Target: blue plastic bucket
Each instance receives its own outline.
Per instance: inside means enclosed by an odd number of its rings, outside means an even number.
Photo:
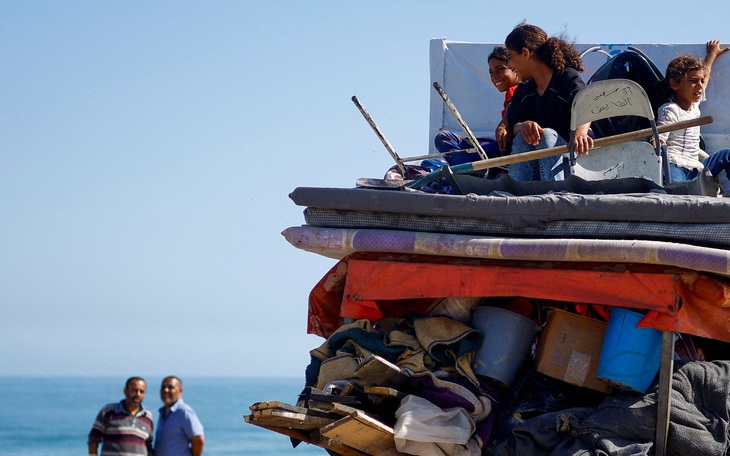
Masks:
[[[614,308],[611,312],[603,344],[596,376],[600,379],[615,387],[622,389],[627,389],[645,393],[651,384],[660,368],[662,343],[662,332],[652,328],[636,328],[637,324],[644,315],[626,309]]]
[[[475,355],[472,367],[475,373],[498,381],[507,386],[511,386],[528,355],[533,341],[540,327],[530,319],[514,312],[497,307],[485,306],[479,306],[474,311],[472,318],[472,326],[482,332],[484,339],[482,346]]]

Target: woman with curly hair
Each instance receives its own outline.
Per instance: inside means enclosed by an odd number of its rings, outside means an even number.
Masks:
[[[576,93],[585,85],[579,73],[584,70],[580,53],[562,37],[549,37],[541,28],[523,22],[517,25],[507,37],[505,43],[510,59],[510,65],[517,73],[522,81],[516,90],[507,111],[508,122],[515,137],[512,146],[512,154],[568,144],[565,139],[570,137],[570,120],[572,103]],[[510,165],[509,174],[516,180],[524,181],[535,180],[562,180],[562,161],[560,155]],[[593,145],[593,139],[588,135],[590,124],[583,124],[575,130],[574,149],[579,154],[586,154]]]

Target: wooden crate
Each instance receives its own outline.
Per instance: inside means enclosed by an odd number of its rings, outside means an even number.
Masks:
[[[371,418],[364,413],[358,411],[319,430],[320,435],[339,444],[346,445],[371,456],[395,456],[403,454],[396,450],[393,429]]]

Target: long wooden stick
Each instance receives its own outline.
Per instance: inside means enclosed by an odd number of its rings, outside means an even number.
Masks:
[[[567,145],[521,153],[490,159],[461,164],[451,167],[451,171],[456,174],[463,174],[533,160],[564,154],[569,150]],[[639,139],[653,135],[653,130],[649,128],[611,136],[594,140],[594,148],[606,146]],[[713,118],[708,116],[659,126],[656,128],[660,134],[676,130],[708,124],[713,122]],[[408,184],[408,188],[420,188],[439,179],[441,175],[441,171],[435,171],[423,177]]]
[[[356,95],[351,98],[351,99],[374,131],[394,160],[395,160],[396,164],[404,179],[407,178],[407,173],[405,165],[393,148],[380,129],[369,114],[362,105]]]
[[[665,330],[662,334],[662,344],[661,359],[659,377],[659,388],[657,398],[657,419],[655,433],[655,455],[660,456],[666,456],[671,410],[671,402],[672,382],[675,336],[675,332]]]
[[[476,149],[482,160],[488,159],[488,157],[477,139],[447,95],[441,86],[438,82],[434,82],[433,86],[460,125],[475,149]]]

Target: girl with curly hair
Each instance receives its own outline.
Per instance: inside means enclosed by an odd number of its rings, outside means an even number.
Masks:
[[[706,44],[706,57],[704,62],[690,55],[684,55],[674,58],[668,65],[665,75],[658,88],[659,93],[667,102],[658,108],[657,125],[660,125],[699,118],[701,114],[699,105],[705,98],[705,91],[709,82],[712,65],[716,57],[730,50],[730,48],[721,48],[718,40],[712,40]],[[671,181],[682,181],[695,178],[706,166],[715,178],[723,168],[727,168],[729,149],[724,149],[710,156],[700,148],[700,126],[660,134],[660,140],[667,145],[667,152],[670,164]]]
[[[523,22],[517,25],[504,40],[510,59],[510,65],[523,81],[516,90],[507,111],[507,118],[513,134],[512,154],[568,144],[565,139],[570,137],[570,116],[572,103],[576,93],[585,85],[579,73],[584,70],[580,53],[562,37],[550,37],[541,28]],[[509,174],[516,180],[562,180],[562,157],[556,156],[509,165]],[[593,140],[589,135],[589,123],[576,128],[574,140],[575,152],[585,155],[593,145]]]

